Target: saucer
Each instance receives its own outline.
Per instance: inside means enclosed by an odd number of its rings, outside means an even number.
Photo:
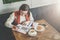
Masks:
[[[39,32],[43,32],[45,29],[45,27],[41,25],[39,25],[35,27],[35,30]]]

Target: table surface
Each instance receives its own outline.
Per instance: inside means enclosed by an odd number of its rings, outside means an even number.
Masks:
[[[46,24],[47,25],[45,31],[40,33],[41,32],[38,32],[37,36],[33,37],[31,37],[27,35],[22,34],[18,32],[12,31],[14,35],[16,40],[60,40],[60,35],[58,31],[54,28],[52,27],[54,26],[52,26],[46,22],[47,21],[43,19],[41,20],[34,21],[37,22],[40,24]]]

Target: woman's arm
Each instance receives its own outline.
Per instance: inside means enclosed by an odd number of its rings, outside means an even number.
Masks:
[[[32,23],[34,22],[34,19],[32,13],[30,11],[30,21],[31,23],[30,24],[32,24],[32,27],[33,29],[34,27]]]
[[[30,11],[30,21],[34,21],[34,19],[32,13]]]
[[[9,28],[12,28],[12,30],[16,31],[18,28],[14,25],[11,23],[13,22],[15,17],[14,18],[14,13],[12,13],[9,17],[5,23],[5,26]]]
[[[11,28],[13,29],[11,30],[13,30],[17,29],[15,25],[12,24],[12,23],[14,20],[14,13],[12,13],[6,21],[5,24],[6,27]]]
[[[12,28],[13,27],[12,23],[14,20],[14,13],[12,13],[6,21],[5,24],[6,27]]]

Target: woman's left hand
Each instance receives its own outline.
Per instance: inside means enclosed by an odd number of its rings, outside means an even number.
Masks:
[[[12,29],[13,31],[17,31],[19,29],[15,26],[13,26]]]

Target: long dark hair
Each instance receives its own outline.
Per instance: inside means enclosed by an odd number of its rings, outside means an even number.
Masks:
[[[28,11],[27,15],[28,14],[29,17],[30,15],[30,9],[29,5],[25,4],[22,4],[19,9],[20,12],[20,10],[24,11]]]

